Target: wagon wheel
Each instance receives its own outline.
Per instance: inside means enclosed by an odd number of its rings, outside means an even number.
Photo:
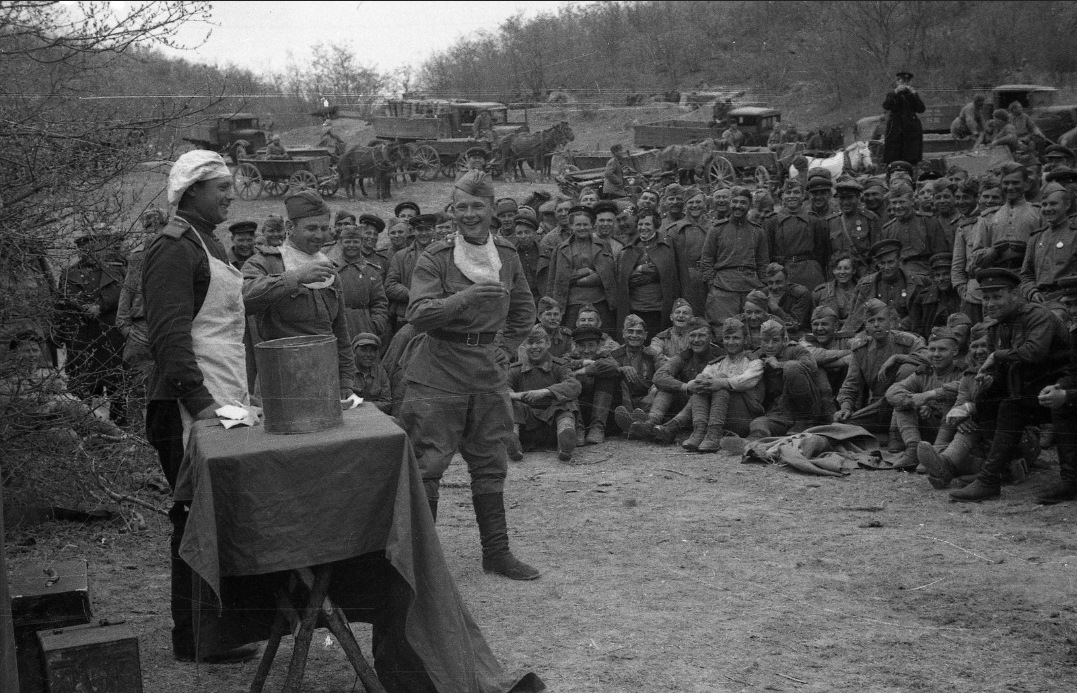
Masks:
[[[754,169],[754,175],[757,186],[762,189],[769,190],[771,183],[771,177],[769,172],[766,167],[759,165]]]
[[[278,197],[287,193],[289,189],[288,183],[277,180],[263,180],[263,189],[270,197]]]
[[[406,169],[408,173],[416,173],[421,180],[427,181],[434,180],[438,175],[441,165],[441,161],[437,151],[431,145],[420,145],[411,152],[409,163],[408,161]]]
[[[333,195],[339,190],[340,182],[338,174],[334,171],[331,175],[320,180],[318,184],[318,192],[324,197],[329,197]]]
[[[289,186],[298,190],[309,189],[316,189],[318,186],[318,179],[310,170],[296,170],[289,179]]]
[[[239,197],[245,200],[253,200],[258,198],[263,190],[263,178],[255,165],[248,163],[242,163],[233,174],[233,184]]]
[[[715,156],[707,168],[707,182],[713,185],[730,186],[736,183],[736,172],[732,165],[726,158],[719,156]]]

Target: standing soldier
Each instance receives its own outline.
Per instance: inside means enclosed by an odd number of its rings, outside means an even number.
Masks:
[[[419,257],[433,241],[437,215],[428,214],[413,217],[410,223],[415,230],[415,241],[401,252],[395,253],[392,258],[389,270],[384,286],[385,293],[390,303],[390,327],[393,334],[406,323],[405,315],[409,301],[409,291],[412,273]]]
[[[929,258],[934,254],[952,252],[952,245],[947,245],[945,234],[937,219],[929,215],[917,212],[914,207],[912,188],[899,182],[892,187],[889,197],[893,217],[882,227],[882,238],[896,240],[901,243],[901,262],[904,273],[927,278],[930,274]]]
[[[122,355],[125,344],[124,334],[115,323],[127,266],[117,247],[118,236],[103,229],[92,229],[75,241],[79,260],[62,274],[60,288],[68,306],[73,332],[68,342],[69,361],[65,367],[71,380],[71,391],[82,400],[97,396],[107,396],[110,403],[109,417],[119,426],[126,424],[126,409]]]
[[[1041,491],[1036,498],[1039,503],[1048,504],[1077,500],[1077,274],[1058,279],[1062,301],[1073,325],[1069,330],[1070,350],[1069,366],[1064,376],[1055,384],[1046,386],[1039,394],[1037,400],[1040,405],[1051,409],[1055,425],[1060,472],[1060,481]]]
[[[915,165],[922,159],[923,143],[923,130],[917,114],[925,112],[926,108],[920,96],[911,85],[912,73],[904,70],[897,73],[897,83],[895,88],[886,95],[883,106],[888,115],[884,144],[883,164],[888,164],[895,161],[905,161]]]
[[[768,221],[767,232],[771,261],[781,264],[787,269],[789,281],[803,285],[810,291],[825,281],[823,269],[829,261],[830,249],[829,233],[823,220],[809,215],[802,210],[803,194],[800,184],[795,181],[787,181],[783,189],[781,210]]]
[[[1045,224],[1033,234],[1027,247],[1020,275],[1022,280],[1021,291],[1026,300],[1042,303],[1058,300],[1061,293],[1058,278],[1077,274],[1077,218],[1066,214],[1072,203],[1072,194],[1058,183],[1050,183],[1044,188],[1041,204],[1041,212]]]
[[[350,337],[365,333],[371,333],[389,340],[388,321],[389,304],[378,266],[364,259],[361,253],[362,242],[358,229],[354,226],[346,226],[341,233],[342,258],[335,263],[341,282],[340,287],[345,319]]]
[[[856,288],[856,293],[853,303],[853,311],[843,327],[843,333],[852,334],[861,329],[866,321],[864,305],[868,299],[878,299],[885,305],[894,309],[898,317],[904,320],[908,316],[910,299],[917,288],[925,284],[926,280],[915,275],[909,274],[900,266],[901,242],[894,239],[883,239],[871,247],[870,254],[878,270],[861,279]]]
[[[878,218],[879,229],[890,219],[888,205],[886,198],[887,188],[885,179],[881,177],[870,177],[864,183],[861,199],[864,210],[871,212]]]
[[[836,254],[842,252],[848,253],[854,260],[857,269],[862,272],[871,266],[869,255],[871,247],[879,240],[881,229],[877,215],[867,209],[861,209],[860,202],[863,188],[856,180],[848,176],[843,176],[836,182],[835,187],[840,211],[829,216],[827,222],[832,253]]]
[[[1039,304],[1029,303],[1019,296],[1020,277],[1007,269],[989,268],[977,272],[977,278],[982,292],[985,317],[995,321],[988,333],[994,349],[977,373],[981,388],[977,395],[973,421],[981,429],[995,431],[991,447],[976,479],[971,485],[950,492],[951,499],[961,502],[971,502],[999,498],[1002,471],[1019,452],[1020,441],[1026,426],[1053,421],[1056,431],[1063,431],[1073,424],[1065,418],[1063,408],[1051,409],[1039,402],[1042,393],[1047,401],[1055,399],[1048,394],[1064,374],[1070,352],[1069,336],[1063,323],[1051,310]],[[1073,452],[1067,439],[1065,447],[1067,457]]]
[[[228,228],[231,236],[232,243],[227,252],[229,263],[237,269],[241,270],[243,265],[255,252],[255,238],[258,226],[256,222],[249,220],[243,220],[231,223]]]
[[[491,233],[495,194],[486,174],[472,170],[456,181],[452,193],[452,206],[459,232],[453,243],[441,242],[432,245],[419,259],[413,273],[406,319],[425,336],[416,346],[406,373],[407,386],[401,417],[415,449],[432,514],[436,517],[440,480],[458,448],[468,465],[474,506],[483,550],[483,570],[525,581],[538,578],[540,571],[518,560],[510,551],[504,501],[504,485],[508,462],[502,439],[509,433],[512,417],[508,395],[507,364],[535,322],[534,303],[513,245]]]
[[[670,184],[663,192],[665,202],[668,206],[668,214],[658,231],[673,242],[677,249],[680,266],[678,270],[682,283],[683,296],[688,300],[697,314],[702,314],[705,308],[706,294],[706,286],[699,268],[699,263],[707,232],[707,224],[702,214],[703,208],[699,207],[695,216],[686,215],[687,199],[702,198],[702,193],[696,188],[685,189],[678,184]]]
[[[613,145],[610,149],[612,156],[607,162],[604,170],[602,194],[603,199],[610,199],[627,197],[624,178],[625,155],[623,145],[618,143]]]
[[[700,265],[708,290],[705,309],[706,319],[713,325],[720,325],[726,319],[737,315],[741,309],[744,298],[750,291],[764,287],[761,278],[765,274],[769,253],[766,235],[762,227],[747,220],[747,215],[751,202],[751,193],[746,188],[738,187],[732,191],[729,218],[711,228],[707,235],[700,259]]]
[[[1002,176],[1000,182],[1004,203],[987,218],[983,247],[990,249],[988,256],[984,258],[984,264],[989,265],[995,263],[998,248],[1008,245],[1028,243],[1031,234],[1042,226],[1042,219],[1038,208],[1027,201],[1026,196],[1029,180],[1027,168],[1019,164],[1009,162],[1002,167]]]

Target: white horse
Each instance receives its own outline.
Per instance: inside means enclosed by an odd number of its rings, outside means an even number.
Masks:
[[[830,172],[833,180],[843,173],[853,174],[872,173],[874,169],[868,142],[858,141],[851,144],[829,157],[823,158],[808,158],[808,170],[815,168],[823,168]],[[798,174],[796,167],[790,166],[790,177],[795,178]]]

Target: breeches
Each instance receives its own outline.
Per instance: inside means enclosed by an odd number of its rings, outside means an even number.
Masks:
[[[472,495],[503,493],[507,469],[507,454],[501,438],[511,432],[512,412],[507,392],[468,394],[455,394],[409,381],[400,416],[412,443],[428,498],[437,500],[439,483],[458,449],[466,463],[471,477]]]

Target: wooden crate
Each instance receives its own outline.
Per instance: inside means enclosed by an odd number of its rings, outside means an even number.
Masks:
[[[99,623],[40,632],[38,636],[41,648],[48,693],[143,693],[138,641],[132,630],[126,624],[103,621]]]

